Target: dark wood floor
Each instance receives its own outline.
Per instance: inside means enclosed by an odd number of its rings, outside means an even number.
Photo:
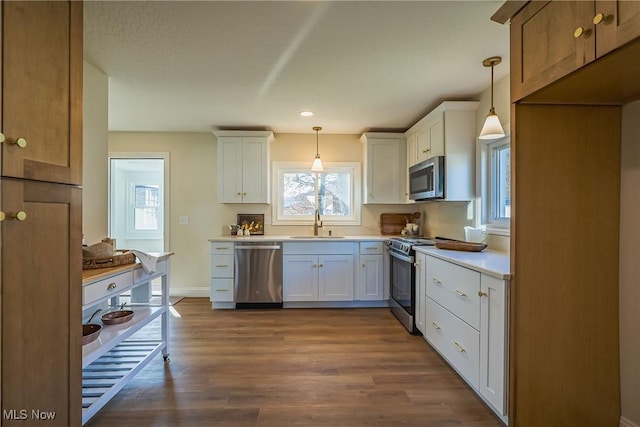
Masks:
[[[93,427],[110,426],[227,426],[231,427],[338,426],[502,426],[492,413],[421,337],[409,335],[387,309],[296,309],[274,310],[211,310],[208,299],[186,298],[174,307],[181,317],[171,317],[171,363],[165,364],[160,356],[151,363],[86,425]]]

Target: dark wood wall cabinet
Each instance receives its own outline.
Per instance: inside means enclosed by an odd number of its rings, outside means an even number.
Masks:
[[[81,323],[82,256],[81,249],[81,229],[82,137],[82,2],[73,1],[3,2],[0,6],[1,40],[0,139],[0,304],[1,379],[0,400],[3,426],[31,425],[43,416],[49,426],[81,426]]]
[[[557,425],[616,426],[620,424],[619,303],[620,161],[622,106],[640,97],[640,2],[616,1],[533,1],[526,4],[508,1],[494,16],[494,20],[511,23],[511,94],[512,188],[510,330],[509,363],[509,424],[518,427]]]

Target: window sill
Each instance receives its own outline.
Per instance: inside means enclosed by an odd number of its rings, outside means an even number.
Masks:
[[[501,227],[493,225],[486,225],[486,230],[487,234],[505,236],[509,237],[510,235],[510,227]]]

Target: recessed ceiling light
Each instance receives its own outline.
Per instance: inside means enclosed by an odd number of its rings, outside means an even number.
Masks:
[[[310,117],[314,115],[315,114],[311,111],[300,111],[299,115],[303,117]]]

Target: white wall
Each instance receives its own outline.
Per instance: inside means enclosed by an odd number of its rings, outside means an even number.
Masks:
[[[464,226],[478,226],[479,210],[479,199],[468,203],[460,202],[441,202],[421,203],[417,205],[424,214],[427,220],[426,229],[426,234],[430,236],[438,236],[464,240]],[[510,125],[510,87],[509,74],[498,81],[494,83],[494,106],[503,126]],[[489,87],[478,96],[476,100],[480,102],[476,114],[476,134],[479,134],[491,105],[491,93]],[[489,235],[487,243],[491,249],[508,252],[509,248],[509,236]]]
[[[107,202],[108,174],[107,170],[108,164],[107,158],[108,142],[108,76],[84,60],[83,65],[83,220],[83,233],[88,244],[99,242],[102,238],[107,237],[108,229],[107,217],[108,213]]]
[[[209,296],[209,251],[207,239],[229,234],[228,225],[236,222],[236,215],[240,213],[255,214],[268,214],[272,206],[264,204],[217,204],[217,141],[213,133],[162,133],[140,132],[110,132],[109,137],[109,152],[169,152],[171,157],[170,214],[166,220],[170,221],[170,249],[176,253],[171,262],[171,293],[175,295],[192,296]],[[315,134],[277,134],[271,146],[271,161],[308,161],[310,166],[315,155],[316,145]],[[359,140],[360,135],[321,135],[319,137],[319,150],[323,161],[362,161],[362,146]],[[369,205],[362,208],[362,225],[331,227],[336,234],[350,235],[379,234],[379,217],[382,212],[414,212],[420,209],[417,205]],[[301,234],[312,234],[312,226],[276,226],[265,224],[266,235]],[[179,225],[179,216],[189,216],[189,225]]]
[[[638,329],[640,325],[640,181],[640,101],[626,105],[623,109],[621,158],[621,213],[620,236],[620,328],[621,384],[621,410],[623,419],[630,426],[634,424],[640,427],[640,333]]]

